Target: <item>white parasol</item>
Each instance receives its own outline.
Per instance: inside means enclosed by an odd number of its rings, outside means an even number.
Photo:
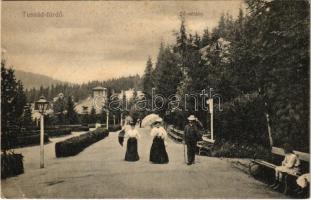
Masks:
[[[150,114],[146,116],[142,121],[142,127],[146,127],[151,125],[157,120],[160,118],[159,115],[155,114]]]

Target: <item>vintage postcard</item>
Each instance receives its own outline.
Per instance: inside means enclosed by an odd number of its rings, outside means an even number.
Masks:
[[[310,153],[310,6],[307,0],[280,1],[275,0],[209,0],[205,1],[1,1],[1,198],[72,199],[103,199],[107,198],[162,199],[236,199],[251,198],[256,199],[309,198],[310,180],[309,167]]]

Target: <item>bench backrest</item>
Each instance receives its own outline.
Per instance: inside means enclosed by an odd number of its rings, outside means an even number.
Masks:
[[[308,162],[310,162],[310,155],[311,154],[302,152],[296,151],[293,152],[300,158],[298,159]],[[274,154],[280,155],[281,156],[285,156],[284,150],[281,148],[276,147],[272,147],[271,153],[272,152]]]

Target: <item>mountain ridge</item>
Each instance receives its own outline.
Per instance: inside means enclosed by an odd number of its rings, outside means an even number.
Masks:
[[[41,86],[46,87],[53,85],[59,84],[63,84],[67,83],[69,84],[71,83],[55,79],[46,75],[39,74],[31,72],[28,72],[21,70],[14,69],[16,78],[17,80],[21,80],[21,81],[23,84],[25,89],[30,89],[34,88],[39,89]]]

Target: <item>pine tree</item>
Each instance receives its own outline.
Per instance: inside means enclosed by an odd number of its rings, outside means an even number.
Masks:
[[[34,125],[32,118],[31,106],[29,104],[24,107],[23,117],[22,121],[23,127],[30,127]]]
[[[204,47],[209,44],[210,44],[210,34],[208,29],[207,27],[204,31],[201,42],[201,45],[199,46]]]
[[[66,102],[64,98],[60,96],[59,97],[55,102],[54,101],[53,108],[54,114],[57,116],[58,122],[56,123],[60,124],[64,124],[65,122],[65,116],[66,106]]]
[[[88,122],[92,123],[96,123],[97,118],[96,113],[96,109],[93,107],[92,106],[89,118],[91,120]]]
[[[131,105],[134,105],[134,107],[137,100],[137,91],[135,87],[133,90],[133,95],[130,101],[131,101]]]
[[[26,98],[23,90],[23,86],[21,82],[16,80],[13,68],[8,70],[5,66],[5,62],[1,62],[1,131],[1,147],[4,153],[12,146],[12,142],[20,130],[21,123],[22,119],[22,115],[24,108],[26,104]]]
[[[22,115],[24,110],[24,106],[26,105],[27,101],[27,99],[24,91],[24,87],[21,81],[19,79],[17,82],[17,95],[15,99],[16,100],[15,103],[15,111],[14,113],[16,118],[17,118]]]
[[[157,56],[157,60],[155,66],[155,67],[152,74],[153,86],[155,86],[159,83],[157,82],[160,81],[158,76],[159,72],[159,69],[162,64],[162,60],[161,58],[163,57],[165,46],[164,48],[164,43],[162,42],[161,41],[159,51]]]
[[[181,77],[181,71],[179,67],[178,68],[178,63],[179,61],[177,55],[172,52],[171,48],[167,46],[162,52],[159,52],[159,54],[157,62],[157,74],[156,74],[158,81],[157,81],[155,86],[156,90],[166,97],[173,95],[176,93],[177,87],[180,81]]]
[[[122,103],[123,111],[126,111],[127,107],[127,100],[126,96],[125,91],[123,91],[122,98]]]
[[[182,12],[180,16],[181,24],[180,29],[178,34],[176,38],[176,45],[174,50],[180,54],[183,60],[184,59],[185,59],[187,51],[187,46],[188,40],[186,31],[185,22],[186,21],[185,16]]]
[[[66,117],[70,125],[71,124],[77,124],[78,122],[78,118],[77,114],[75,110],[75,107],[74,102],[71,96],[70,95],[67,99],[67,110]]]
[[[143,78],[143,91],[145,95],[146,95],[148,99],[151,97],[152,88],[154,87],[153,82],[153,71],[151,57],[149,57],[147,61],[147,62]]]

